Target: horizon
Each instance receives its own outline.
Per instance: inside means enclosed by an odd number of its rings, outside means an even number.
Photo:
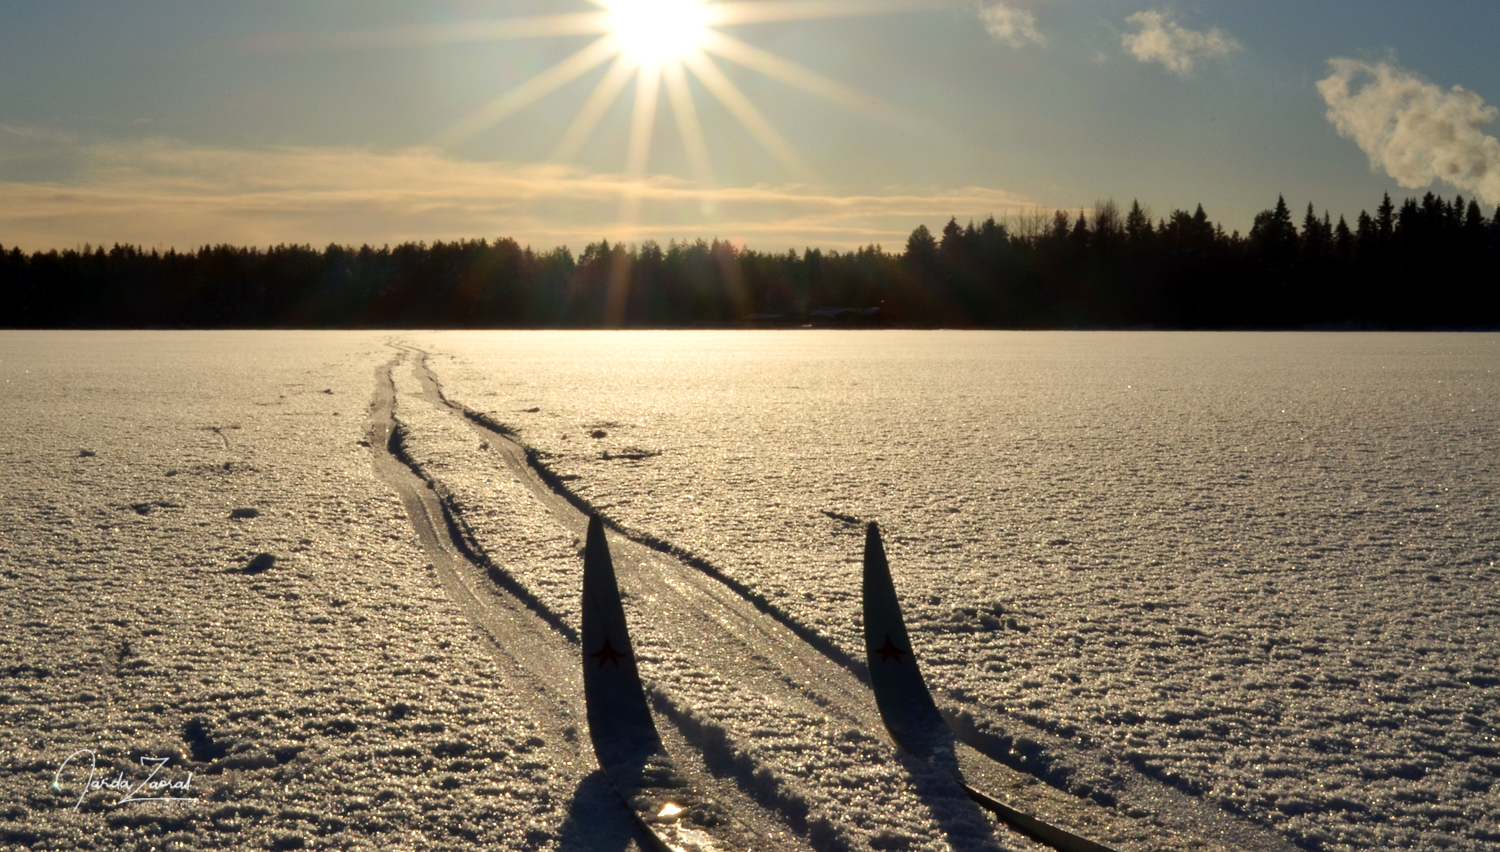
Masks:
[[[901,247],[912,230],[1048,210],[1089,211],[1099,200],[1142,204],[1155,220],[1199,206],[1228,232],[1248,233],[1253,217],[1283,197],[1289,207],[1353,221],[1380,201],[1432,194],[1478,200],[1491,217],[1500,198],[1500,143],[1494,135],[1500,64],[1486,37],[1500,28],[1500,7],[1460,4],[1263,4],[930,0],[582,0],[360,4],[270,4],[248,11],[155,0],[119,10],[88,7],[60,14],[55,5],[19,0],[0,46],[0,244],[30,252],[116,244],[185,251],[208,245],[370,245],[508,238],[535,249],[716,239],[761,252]]]

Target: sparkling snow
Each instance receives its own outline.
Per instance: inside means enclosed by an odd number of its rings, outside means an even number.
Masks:
[[[556,497],[505,463],[496,434],[460,416],[458,405],[510,430],[556,482],[638,540],[673,549],[763,600],[797,631],[756,627],[733,641],[769,637],[762,660],[722,660],[736,645],[713,634],[734,613],[682,612],[728,589],[656,551],[617,540],[628,614],[667,746],[751,822],[790,849],[1033,849],[892,747],[857,695],[818,675],[821,651],[859,658],[861,521],[880,521],[913,640],[941,706],[1020,769],[1130,818],[1167,824],[1203,807],[1310,849],[1491,849],[1500,839],[1500,617],[1496,490],[1500,482],[1500,335],[853,332],[592,333],[0,332],[0,482],[0,845],[47,847],[628,849],[634,828],[601,777],[563,682],[544,699],[445,590],[396,493],[375,472],[369,426],[378,384],[390,376],[404,454],[438,489],[483,557],[561,624],[577,624],[580,534]],[[139,757],[171,757],[164,774],[192,780],[192,804],[115,804],[117,793],[95,791],[74,811],[84,771],[51,788],[58,765],[80,748],[97,752],[101,770],[142,778]]]

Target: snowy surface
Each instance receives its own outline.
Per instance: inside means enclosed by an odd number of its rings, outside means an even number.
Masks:
[[[233,848],[508,849],[553,848],[565,838],[629,838],[630,824],[592,773],[592,755],[531,711],[437,582],[393,492],[373,476],[365,422],[377,370],[392,354],[373,334],[8,333],[0,334],[0,379],[4,388],[0,457],[0,775],[0,848]],[[99,779],[146,780],[139,757],[171,757],[157,778],[191,779],[184,804],[117,803],[120,792],[98,790],[73,811],[87,773],[71,763],[57,792],[50,788],[60,765],[80,748],[99,754]],[[260,552],[276,557],[263,572],[249,567]]]
[[[1053,784],[1145,820],[1172,795],[1222,810],[1310,849],[1488,849],[1500,842],[1500,617],[1496,490],[1500,480],[1500,336],[740,332],[686,333],[30,333],[0,332],[0,482],[0,845],[212,848],[631,848],[632,826],[598,775],[572,709],[540,694],[446,592],[393,489],[375,473],[369,441],[372,400],[389,375],[405,454],[442,492],[483,555],[561,623],[576,624],[580,529],[502,459],[492,437],[440,402],[412,368],[423,362],[448,399],[505,425],[565,487],[636,537],[673,545],[749,589],[830,649],[859,657],[860,520],[880,521],[909,626],[941,704]],[[719,640],[701,587],[629,546],[616,555],[643,666],[669,746],[711,775],[795,849],[1031,849],[896,752],[851,696],[791,673],[808,648],[789,633],[745,628],[773,645],[762,660],[729,660],[743,636]],[[80,774],[51,789],[58,766],[77,749],[93,749],[109,772],[143,779],[139,756],[171,756],[164,775],[192,779],[193,804],[119,804],[113,791],[94,792],[75,813]]]
[[[859,526],[844,519],[880,520],[915,640],[942,701],[1002,738],[1075,745],[1081,759],[1103,754],[1314,849],[1490,848],[1500,840],[1495,779],[1500,770],[1500,617],[1496,487],[1500,480],[1500,337],[1488,335],[825,333],[414,335],[451,398],[513,427],[580,496],[625,527],[689,549],[852,653],[858,650]]]
[[[903,761],[885,737],[867,690],[856,684],[865,714],[843,712],[825,693],[839,687],[797,658],[798,638],[772,625],[743,625],[748,606],[693,570],[617,539],[612,545],[640,663],[663,716],[658,727],[686,727],[694,736],[693,749],[711,742],[711,773],[735,777],[745,795],[771,804],[789,826],[772,829],[819,850],[872,849],[1031,849],[1033,844],[1015,836],[997,844],[992,820],[984,816],[953,782],[920,765]],[[497,437],[475,428],[424,388],[416,373],[404,363],[393,371],[405,454],[447,493],[487,558],[523,585],[544,610],[570,625],[578,624],[582,516],[569,509],[549,509],[490,452]]]

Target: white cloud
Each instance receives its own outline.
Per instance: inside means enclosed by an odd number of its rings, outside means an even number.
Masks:
[[[1417,188],[1438,180],[1479,195],[1489,204],[1500,204],[1500,141],[1482,132],[1481,127],[1495,120],[1500,110],[1488,105],[1475,93],[1456,86],[1446,91],[1389,62],[1369,63],[1347,58],[1330,59],[1331,75],[1316,84],[1329,108],[1327,115],[1339,134],[1354,141],[1368,155],[1372,169],[1382,169],[1403,187]]]
[[[602,238],[618,241],[719,238],[765,250],[811,247],[846,249],[874,243],[900,247],[916,224],[1005,214],[1031,206],[1030,201],[1002,190],[981,187],[839,195],[795,185],[702,189],[687,179],[659,175],[638,181],[566,166],[462,161],[428,148],[393,150],[291,147],[251,150],[197,146],[165,139],[85,144],[50,136],[52,150],[68,149],[67,169],[49,168],[45,177],[3,176],[17,149],[28,147],[25,132],[0,126],[0,244],[29,251],[115,243],[188,249],[207,244],[341,243],[358,245],[507,236],[541,250],[567,244],[576,250]],[[638,223],[622,226],[616,215],[626,193],[642,199]]]
[[[987,31],[996,39],[1017,48],[1029,43],[1040,45],[1046,45],[1045,37],[1037,30],[1035,16],[1032,12],[1014,7],[1002,2],[987,7],[981,6],[979,10],[979,16]]]
[[[1126,21],[1141,26],[1140,32],[1122,34],[1122,42],[1127,51],[1141,62],[1158,62],[1177,75],[1185,77],[1190,74],[1196,60],[1222,57],[1242,49],[1241,44],[1217,28],[1211,28],[1205,32],[1189,30],[1178,25],[1169,14],[1158,11],[1142,11],[1129,16]]]

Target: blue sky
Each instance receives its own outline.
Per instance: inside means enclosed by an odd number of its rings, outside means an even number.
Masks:
[[[117,242],[188,249],[205,243],[366,243],[509,236],[540,249],[597,240],[724,238],[766,251],[879,243],[898,250],[915,225],[1092,205],[1098,199],[1138,200],[1158,216],[1202,203],[1212,219],[1241,232],[1282,193],[1299,214],[1308,203],[1349,220],[1381,199],[1433,191],[1499,202],[1500,2],[1128,2],[1124,0],[756,0],[709,3],[710,31],[729,37],[670,81],[684,46],[667,46],[665,58],[612,42],[595,49],[604,61],[550,89],[548,71],[586,48],[623,20],[587,0],[312,0],[241,3],[0,0],[0,244],[31,250]],[[561,27],[597,31],[519,38],[515,24],[579,14]],[[642,100],[641,78],[662,82]],[[581,122],[591,95],[601,108]]]

